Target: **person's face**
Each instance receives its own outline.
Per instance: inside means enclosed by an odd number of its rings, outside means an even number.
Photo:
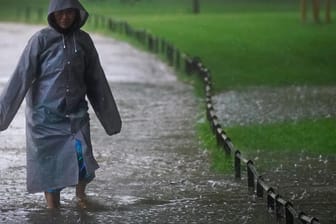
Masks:
[[[65,29],[69,28],[74,22],[76,17],[76,11],[73,9],[67,9],[63,10],[54,12],[55,21],[60,28]]]

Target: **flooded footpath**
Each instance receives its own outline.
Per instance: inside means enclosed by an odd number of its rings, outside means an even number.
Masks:
[[[306,151],[305,149],[299,149],[292,151],[286,149],[275,151],[265,149],[251,150],[243,153],[244,157],[253,160],[256,167],[267,183],[271,186],[284,198],[292,202],[297,209],[304,212],[308,215],[317,217],[323,224],[336,224],[336,149],[335,147],[335,153],[327,155],[316,152],[314,154]],[[251,124],[265,124],[288,121],[294,122],[303,119],[314,119],[336,117],[336,86],[321,86],[317,87],[311,86],[291,86],[280,88],[262,87],[248,88],[243,91],[230,91],[220,94],[215,97],[217,113],[221,123],[225,127],[238,125],[243,126]]]
[[[257,201],[248,193],[246,179],[237,182],[231,173],[224,175],[211,171],[207,153],[199,145],[194,126],[196,122],[199,103],[193,94],[192,87],[178,82],[172,70],[153,56],[139,51],[121,42],[95,35],[93,38],[101,58],[103,66],[120,110],[123,121],[123,128],[121,134],[111,137],[107,136],[91,110],[92,141],[95,155],[100,167],[96,174],[96,178],[88,187],[90,202],[88,209],[77,208],[74,198],[74,188],[67,188],[61,192],[61,209],[55,211],[46,209],[43,193],[30,194],[26,193],[26,165],[24,123],[24,104],[20,109],[9,129],[0,133],[0,223],[40,224],[49,223],[216,223],[236,224],[275,223],[273,217],[267,213],[265,201]],[[40,27],[15,24],[0,23],[0,44],[1,48],[0,63],[0,91],[9,78],[28,39]]]

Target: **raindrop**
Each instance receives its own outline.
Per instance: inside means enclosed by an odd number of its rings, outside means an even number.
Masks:
[[[305,189],[302,193],[300,197],[297,199],[302,200],[303,199],[307,192],[306,189]]]

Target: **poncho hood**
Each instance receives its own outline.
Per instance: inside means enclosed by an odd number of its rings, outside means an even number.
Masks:
[[[67,32],[77,30],[81,28],[86,22],[87,19],[89,15],[88,13],[81,4],[78,0],[51,0],[49,6],[47,19],[50,26],[59,32]],[[77,11],[77,15],[76,20],[72,26],[72,27],[65,31],[60,28],[56,23],[54,19],[53,13],[57,11],[65,10],[66,9],[76,9]]]

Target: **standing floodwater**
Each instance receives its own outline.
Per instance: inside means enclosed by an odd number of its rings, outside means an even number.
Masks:
[[[336,223],[336,149],[335,147],[335,153],[321,154],[317,150],[313,153],[304,149],[290,150],[269,150],[265,148],[254,150],[250,150],[244,153],[245,157],[252,159],[260,172],[271,186],[282,196],[294,203],[296,208],[312,216],[318,217],[322,223],[331,224]],[[310,119],[332,118],[336,117],[336,106],[335,102],[336,94],[336,86],[291,86],[287,87],[255,87],[247,88],[241,91],[230,91],[224,92],[214,97],[215,105],[220,122],[225,127],[238,125],[261,124],[268,124],[276,122],[290,121],[295,122],[299,120]],[[336,126],[334,124],[334,130],[333,135],[335,135]],[[318,133],[322,135],[325,133]]]
[[[272,223],[273,218],[267,214],[264,202],[253,202],[247,191],[245,180],[241,183],[235,181],[232,175],[219,175],[209,169],[208,155],[199,147],[194,128],[198,107],[198,103],[190,86],[178,82],[170,69],[151,55],[138,51],[126,44],[98,36],[93,36],[123,120],[123,128],[121,134],[111,137],[105,134],[95,116],[91,113],[91,124],[94,153],[101,167],[97,172],[97,177],[88,187],[88,195],[93,201],[85,211],[77,208],[74,198],[74,189],[68,188],[62,191],[61,198],[62,209],[55,211],[46,210],[43,194],[26,194],[26,183],[24,119],[24,104],[20,109],[9,129],[0,133],[0,223],[7,223],[152,223]],[[28,39],[39,27],[10,24],[0,24],[1,53],[0,64],[0,86],[1,90],[11,74]]]

